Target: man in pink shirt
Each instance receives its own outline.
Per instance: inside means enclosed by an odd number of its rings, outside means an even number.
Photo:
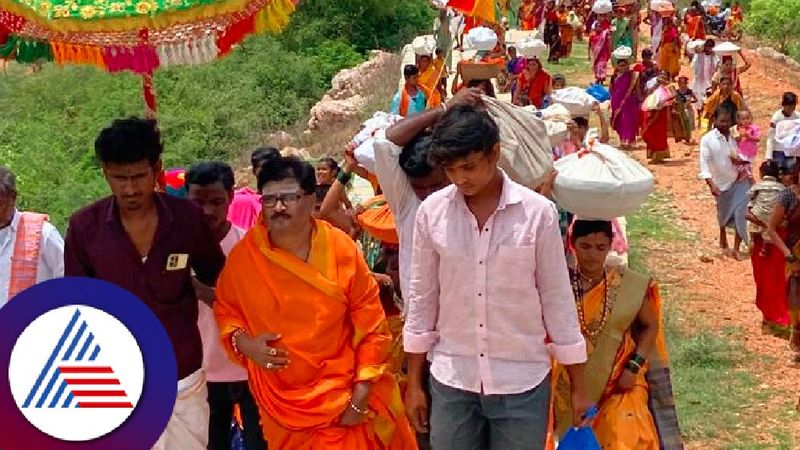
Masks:
[[[261,211],[261,195],[249,187],[245,187],[235,192],[227,214],[227,219],[236,226],[245,230],[249,230],[256,222]],[[253,173],[257,180],[262,165],[274,157],[280,157],[280,152],[275,148],[271,147],[257,148],[251,155],[251,165]]]
[[[214,289],[204,285],[195,279],[195,290],[200,300],[198,326],[201,335],[203,350],[203,364],[206,374],[210,410],[208,450],[229,450],[231,446],[231,429],[234,405],[239,405],[244,429],[244,442],[246,450],[262,450],[266,448],[259,417],[258,408],[249,390],[247,371],[241,366],[231,361],[222,346],[218,327],[211,307],[215,298]],[[204,217],[225,254],[229,254],[232,249],[246,233],[226,219],[233,195],[234,173],[229,165],[219,162],[208,162],[195,165],[186,174],[187,197],[202,209]]]
[[[498,127],[488,114],[468,105],[451,107],[433,129],[429,156],[432,162],[443,167],[452,185],[430,195],[418,209],[413,242],[409,303],[404,332],[404,346],[409,358],[409,375],[405,406],[412,424],[420,431],[428,428],[428,406],[422,383],[422,370],[426,357],[431,363],[430,393],[431,397],[430,426],[432,447],[451,450],[470,449],[515,450],[544,449],[549,418],[551,354],[568,369],[571,380],[575,425],[579,425],[590,404],[584,389],[583,366],[587,358],[585,342],[580,330],[561,239],[557,209],[549,200],[510,180],[497,166],[500,154]]]

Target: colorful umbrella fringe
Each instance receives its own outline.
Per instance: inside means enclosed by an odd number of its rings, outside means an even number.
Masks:
[[[297,0],[226,0],[214,3],[207,0],[191,9],[179,8],[193,0],[121,0],[92,0],[96,4],[107,4],[106,10],[86,10],[91,4],[79,7],[76,2],[60,2],[68,5],[66,12],[47,0],[36,0],[39,12],[46,10],[49,15],[42,17],[15,0],[0,0],[0,58],[25,63],[53,60],[58,65],[74,64],[91,65],[110,72],[129,71],[141,74],[151,74],[155,69],[173,66],[203,64],[226,54],[247,35],[255,33],[278,32],[288,23],[289,16],[294,10]],[[151,13],[128,18],[123,15],[114,16],[112,12],[120,8],[113,5],[131,5],[138,12]],[[99,14],[102,11],[103,20],[86,20],[86,14]],[[20,0],[30,4],[35,0]],[[176,5],[171,11],[166,5]]]

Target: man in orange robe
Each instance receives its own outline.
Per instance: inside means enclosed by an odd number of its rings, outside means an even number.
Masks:
[[[263,202],[262,219],[232,251],[218,282],[214,307],[223,344],[234,358],[247,368],[251,390],[259,406],[264,434],[271,450],[317,450],[336,449],[359,450],[416,450],[416,443],[405,414],[397,383],[387,367],[392,339],[380,301],[378,286],[351,238],[323,221],[313,219],[316,184],[314,168],[296,158],[286,157],[271,162],[260,171],[258,186]]]

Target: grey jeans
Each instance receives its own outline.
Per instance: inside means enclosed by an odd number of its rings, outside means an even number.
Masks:
[[[444,385],[430,377],[431,412],[430,416],[431,444],[433,449],[460,450],[541,450],[545,447],[549,416],[549,407],[551,388],[550,375],[542,383],[533,389],[519,394],[499,395],[483,395],[458,389]]]

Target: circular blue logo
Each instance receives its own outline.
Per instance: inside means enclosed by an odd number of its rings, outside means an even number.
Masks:
[[[60,278],[40,283],[15,296],[0,311],[0,369],[0,395],[0,448],[7,450],[49,449],[118,450],[144,450],[152,448],[164,430],[173,410],[177,389],[177,368],[172,344],[160,321],[144,303],[129,292],[109,282],[87,278]]]

